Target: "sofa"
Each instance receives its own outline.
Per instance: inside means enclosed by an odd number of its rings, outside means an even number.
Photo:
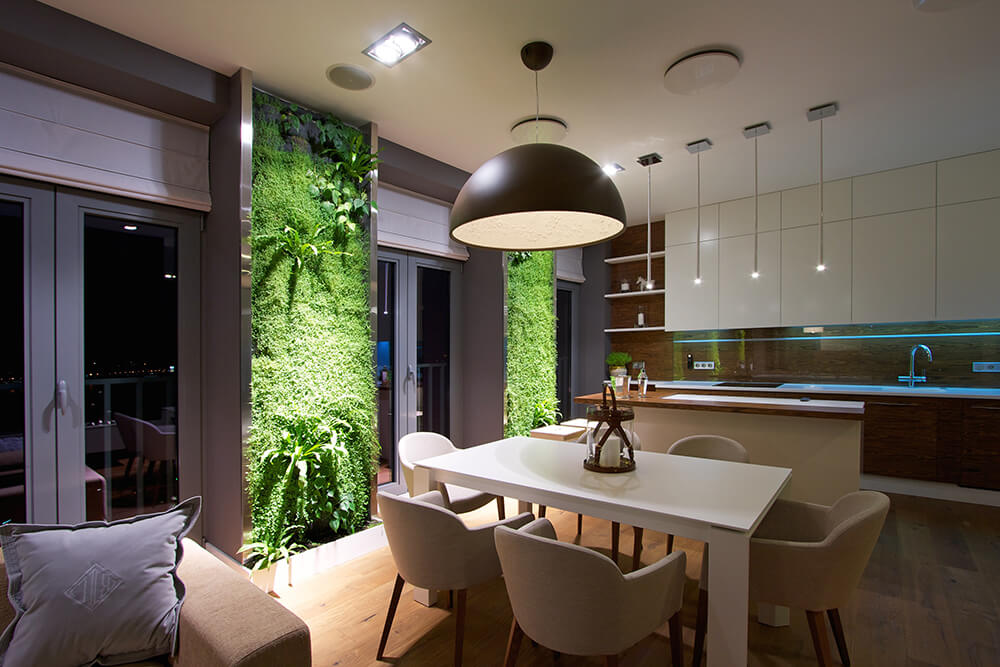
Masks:
[[[264,667],[311,666],[311,646],[309,630],[303,621],[253,584],[248,579],[213,556],[191,539],[184,538],[184,556],[178,569],[179,576],[186,588],[186,598],[181,608],[177,655],[173,664],[179,667]],[[5,627],[15,616],[7,596],[8,582],[6,568],[0,561],[0,628]],[[165,659],[161,662],[145,662],[132,664],[146,666],[168,664]]]

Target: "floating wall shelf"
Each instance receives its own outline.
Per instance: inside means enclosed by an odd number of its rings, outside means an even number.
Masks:
[[[604,329],[604,333],[616,333],[633,332],[656,331],[665,331],[665,328],[661,325],[657,326],[638,327],[626,328],[610,328]]]
[[[664,294],[665,290],[661,287],[660,289],[646,290],[640,290],[605,294],[605,298],[611,299],[631,297],[648,296],[653,295]]]
[[[645,261],[647,255],[645,253],[631,255],[605,258],[605,262],[609,264],[618,264],[636,261]],[[650,258],[659,258],[664,257],[665,252],[661,250],[650,253]]]

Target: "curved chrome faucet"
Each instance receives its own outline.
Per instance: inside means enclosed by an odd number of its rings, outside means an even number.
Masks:
[[[907,382],[911,389],[915,383],[928,381],[926,376],[915,376],[915,358],[917,351],[922,349],[926,354],[929,362],[933,362],[933,356],[930,348],[924,344],[919,344],[912,347],[910,354],[909,376],[899,376],[898,379],[901,382]]]

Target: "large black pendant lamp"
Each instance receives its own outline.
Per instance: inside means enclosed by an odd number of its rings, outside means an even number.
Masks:
[[[617,188],[597,163],[575,150],[555,144],[535,142],[514,147],[488,160],[473,173],[459,193],[450,215],[451,236],[457,241],[472,246],[504,250],[547,250],[590,245],[610,239],[622,233],[625,227],[625,208]],[[537,73],[552,61],[552,46],[544,42],[532,42],[522,47],[521,56],[524,65],[536,73],[536,119],[537,115]]]

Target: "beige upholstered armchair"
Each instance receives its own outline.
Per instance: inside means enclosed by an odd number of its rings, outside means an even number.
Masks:
[[[831,507],[808,503],[777,500],[757,530],[750,544],[750,600],[805,609],[819,665],[832,664],[823,611],[828,614],[843,665],[851,664],[838,609],[845,605],[859,582],[883,526],[890,504],[887,495],[872,491],[860,491],[844,495]],[[696,629],[694,665],[698,664],[705,631],[701,618]],[[707,572],[703,567],[702,596],[707,587]]]
[[[421,460],[453,452],[458,450],[447,437],[433,432],[415,432],[404,435],[398,442],[398,456],[403,469],[404,478],[412,496],[414,466]],[[497,504],[498,518],[503,520],[505,516],[504,498],[486,493],[450,484],[438,484],[446,507],[456,513],[460,514],[477,509],[495,500]]]
[[[412,498],[391,495],[381,491],[378,495],[379,506],[391,552],[398,571],[377,655],[378,660],[382,659],[404,581],[424,589],[457,591],[455,654],[455,665],[461,665],[467,588],[500,576],[501,570],[494,543],[493,531],[496,526],[521,527],[533,518],[529,512],[501,521],[470,529],[456,514],[446,508],[444,499],[438,490]]]
[[[618,654],[635,644],[669,619],[672,664],[679,667],[683,657],[680,616],[684,584],[685,553],[678,552],[640,570],[623,575],[615,563],[602,554],[573,544],[558,542],[552,524],[542,517],[519,530],[501,526],[495,530],[496,545],[514,615],[505,664],[514,665],[523,635],[557,652],[575,655],[604,655],[608,665],[617,665]]]

